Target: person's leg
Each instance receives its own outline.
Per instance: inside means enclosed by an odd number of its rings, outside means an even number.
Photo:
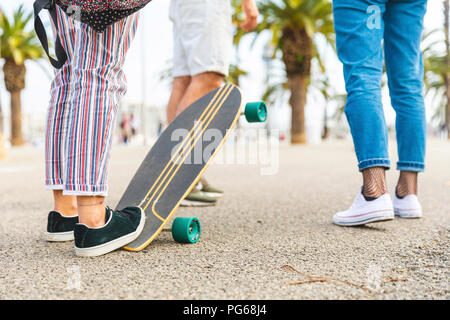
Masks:
[[[382,17],[385,10],[384,1],[372,1],[358,0],[350,2],[342,0],[335,0],[333,6],[338,56],[344,66],[344,75],[347,93],[347,101],[345,112],[351,130],[358,162],[358,166],[361,171],[371,167],[381,167],[390,168],[390,163],[388,153],[388,137],[381,96],[381,79],[383,71],[383,60],[382,43],[384,32],[384,23]],[[376,6],[378,13],[369,11],[371,6]],[[374,15],[373,19],[379,18],[375,24],[371,24],[370,19]]]
[[[173,8],[173,20],[176,28],[174,34],[177,52],[173,54],[178,57],[175,64],[178,70],[175,75],[182,75],[188,73],[192,78],[188,88],[177,108],[177,115],[185,110],[189,105],[209,92],[220,87],[225,77],[228,73],[230,63],[232,48],[232,27],[230,2],[221,0],[202,0],[194,2],[188,3],[181,1],[175,1]],[[178,61],[183,59],[183,63]]]
[[[170,11],[170,18],[173,23],[174,31],[173,35],[174,45],[173,73],[174,77],[172,91],[167,110],[167,119],[168,123],[195,101],[207,93],[221,86],[228,68],[229,60],[226,48],[222,54],[222,42],[229,39],[222,39],[223,29],[223,16],[227,14],[227,10],[221,10],[223,5],[212,4],[207,1],[199,1],[195,3],[184,3],[178,0],[174,0],[171,4]],[[210,22],[210,16],[214,16],[215,20]],[[212,34],[218,28],[219,33]],[[230,48],[233,39],[230,39]]]
[[[224,75],[214,72],[205,72],[200,74],[193,76],[187,89],[180,102],[177,107],[176,114],[177,115],[184,111],[184,110],[194,102],[209,92],[218,88],[221,86],[224,80]]]
[[[426,133],[426,119],[423,92],[423,74],[424,70],[422,54],[420,48],[423,25],[423,19],[426,11],[427,1],[392,0],[388,3],[385,18],[386,22],[385,35],[385,44],[386,68],[392,105],[396,112],[396,123],[397,143],[399,159],[397,167],[400,172],[394,196],[394,210],[399,217],[414,218],[422,216],[422,209],[417,197],[418,184],[418,173],[423,171],[425,167]]]
[[[97,228],[101,227],[106,224],[105,218],[106,206],[105,201],[105,197],[101,196],[76,196],[79,218],[79,223],[83,224],[91,228]]]
[[[53,191],[54,206],[53,210],[59,213],[63,216],[73,216],[77,215],[76,197],[72,196],[65,196],[62,194],[63,186],[64,156],[64,142],[68,123],[67,119],[68,111],[67,103],[70,90],[70,86],[71,68],[70,64],[75,36],[72,20],[68,19],[64,13],[58,8],[57,14],[58,22],[58,30],[61,41],[64,48],[67,53],[68,59],[67,63],[60,69],[55,71],[54,78],[51,84],[50,95],[51,97],[47,116],[45,134],[45,182],[46,188]],[[54,34],[56,34],[56,28],[52,25]]]
[[[67,164],[64,176],[64,195],[77,195],[79,221],[88,227],[97,228],[105,224],[105,197],[107,193],[108,170],[111,146],[115,120],[120,101],[126,91],[126,79],[122,69],[127,51],[131,42],[134,37],[139,14],[135,14],[112,25],[104,33],[97,33],[85,25],[79,24],[74,48],[72,84],[73,88],[70,103],[71,110],[70,121],[66,142],[66,152]]]
[[[167,114],[167,123],[170,124],[175,118],[177,114],[177,109],[187,90],[190,84],[191,80],[191,76],[180,76],[174,78],[173,81],[171,94],[167,108],[166,112]]]
[[[77,208],[77,200],[75,196],[64,196],[63,194],[63,190],[53,190],[54,208],[53,210],[60,213],[64,216],[76,216],[78,211]]]
[[[402,198],[403,198],[408,195],[417,195],[418,191],[418,172],[416,171],[409,171],[402,170],[400,173],[395,192],[396,192],[397,197]]]
[[[363,176],[363,186],[351,208],[346,211],[337,213],[333,218],[335,223],[341,225],[358,225],[378,221],[389,220],[393,218],[392,204],[386,188],[385,170],[390,167],[388,152],[388,136],[381,96],[381,79],[383,71],[383,62],[382,43],[384,31],[383,15],[386,1],[366,0],[357,0],[353,1],[335,0],[333,4],[334,18],[338,56],[344,66],[344,76],[347,93],[347,104],[345,108],[345,113],[352,133],[359,168]]]
[[[206,72],[199,74],[192,77],[186,91],[177,107],[175,117],[182,112],[194,102],[211,91],[220,87],[224,80],[224,76],[215,72]],[[215,196],[211,196],[210,192],[208,193],[201,181],[180,204],[183,206],[207,206],[214,205],[222,193],[219,189],[213,188],[217,191]]]
[[[58,31],[63,46],[69,59],[61,69],[55,70],[54,78],[51,84],[50,95],[51,97],[47,116],[45,132],[45,181],[46,189],[53,191],[53,195],[54,205],[53,210],[48,213],[47,222],[47,228],[45,234],[45,239],[52,242],[69,241],[74,239],[74,234],[73,232],[75,225],[78,221],[76,196],[63,196],[65,162],[64,158],[65,154],[64,146],[67,132],[69,108],[68,104],[71,87],[70,81],[72,72],[70,63],[72,58],[75,31],[72,20],[68,18],[58,7],[57,9],[58,29],[52,24],[54,35]]]
[[[385,173],[386,169],[383,167],[373,167],[362,170],[363,182],[363,186],[362,193],[366,199],[375,199],[387,193],[386,177]]]
[[[184,111],[191,104],[209,92],[220,87],[228,73],[232,48],[232,27],[230,2],[221,0],[201,0],[193,2],[188,2],[180,0],[173,0],[171,7],[171,18],[174,24],[174,77],[190,75],[189,85],[177,106],[175,115],[171,114],[168,118],[169,122],[177,115]],[[187,206],[210,205],[215,203],[221,191],[210,186],[206,191],[203,184],[199,183],[180,205]],[[210,190],[215,190],[215,196],[211,196]]]
[[[122,69],[127,51],[136,31],[139,13],[136,13],[112,25],[104,33],[96,33],[86,25],[77,22],[71,77],[72,90],[68,100],[69,112],[69,123],[66,137],[65,150],[64,195],[72,195],[77,197],[79,221],[74,227],[75,253],[80,256],[98,256],[122,247],[137,238],[142,231],[145,221],[145,212],[140,207],[129,207],[114,211],[105,206],[105,198],[107,194],[108,170],[112,139],[119,103],[126,90],[126,80]]]
[[[169,13],[169,17],[173,24],[173,67],[172,72],[173,78],[171,95],[169,101],[166,112],[167,118],[167,123],[170,124],[177,115],[177,109],[191,82],[191,74],[189,69],[188,62],[183,41],[183,28],[185,28],[183,21],[184,21],[181,8],[183,2],[179,0],[172,0],[171,3]]]
[[[423,20],[426,10],[427,0],[411,1],[392,0],[388,3],[385,18],[386,22],[385,33],[385,44],[386,68],[391,99],[392,104],[396,112],[396,126],[399,160],[396,168],[401,171],[397,187],[397,195],[401,197],[417,193],[417,173],[423,171],[425,166],[426,130],[426,124],[425,107],[423,93],[423,76],[424,68],[420,46],[423,27]]]
[[[418,191],[418,171],[409,171],[401,170],[400,173],[397,185],[394,194],[394,198],[393,202],[394,210],[396,215],[402,218],[420,218],[422,215],[422,207],[419,200],[417,195]]]

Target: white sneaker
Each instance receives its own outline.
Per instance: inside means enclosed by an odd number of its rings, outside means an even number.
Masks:
[[[417,196],[413,194],[408,195],[402,198],[401,199],[397,197],[396,192],[394,192],[394,197],[393,204],[395,215],[402,218],[418,218],[422,217],[422,208]]]
[[[369,223],[390,220],[394,220],[394,213],[392,201],[389,194],[385,194],[374,200],[370,201],[366,200],[360,191],[350,208],[348,210],[336,213],[333,217],[333,222],[338,225],[343,226],[354,226],[363,225]]]

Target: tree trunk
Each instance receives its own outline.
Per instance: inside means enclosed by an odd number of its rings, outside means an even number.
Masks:
[[[329,136],[330,132],[329,133],[328,122],[328,117],[327,110],[328,100],[326,100],[326,104],[324,110],[323,126],[322,133],[322,140],[326,140]]]
[[[21,102],[20,91],[10,92],[11,98],[11,146],[18,146],[23,145],[22,127],[22,123]]]
[[[311,62],[313,54],[313,43],[311,39],[304,28],[284,28],[282,36],[282,58],[286,68],[289,88],[291,93],[290,104],[292,109],[291,128],[291,144],[306,144],[305,116],[304,112],[306,103],[306,96],[311,70]]]
[[[5,86],[11,97],[11,146],[18,146],[23,144],[22,130],[22,125],[21,102],[20,95],[21,91],[25,88],[25,82],[26,68],[24,64],[18,66],[12,59],[6,59],[3,66]]]
[[[305,112],[307,85],[307,80],[305,76],[301,75],[293,75],[288,77],[288,83],[291,94],[289,102],[291,106],[292,110],[291,125],[291,144],[306,144],[305,116]]]

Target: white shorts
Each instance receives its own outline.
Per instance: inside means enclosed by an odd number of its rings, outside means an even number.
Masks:
[[[227,77],[229,68],[232,51],[233,31],[230,0],[172,0],[170,11],[170,19],[172,20],[174,28],[174,44],[173,77],[188,76],[192,76],[206,72],[217,72]]]

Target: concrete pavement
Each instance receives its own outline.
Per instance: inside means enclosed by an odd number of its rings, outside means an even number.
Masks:
[[[202,224],[202,237],[196,245],[181,245],[174,242],[169,233],[162,233],[145,251],[133,253],[120,250],[98,258],[80,258],[75,256],[72,243],[48,243],[43,240],[47,214],[52,204],[51,193],[43,189],[43,150],[29,147],[10,150],[8,159],[0,164],[0,299],[450,299],[449,270],[450,184],[450,142],[430,139],[428,151],[427,170],[420,178],[420,196],[424,210],[424,218],[417,220],[397,220],[353,228],[342,228],[332,224],[332,214],[350,205],[361,183],[350,141],[327,142],[320,145],[292,147],[285,145],[280,146],[278,174],[262,176],[259,165],[215,165],[207,170],[207,179],[227,193],[214,208],[179,208],[177,216],[198,216]],[[114,207],[146,152],[146,148],[117,146],[113,149],[109,204]],[[389,170],[388,177],[391,192],[397,177],[397,171]],[[395,159],[394,143],[390,158]]]

